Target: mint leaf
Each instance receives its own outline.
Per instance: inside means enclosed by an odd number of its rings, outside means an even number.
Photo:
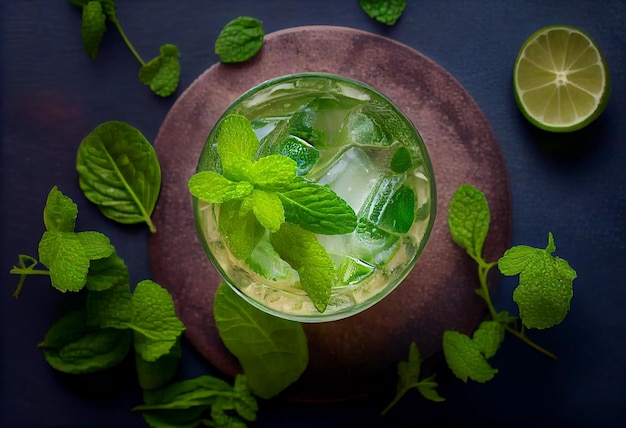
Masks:
[[[404,173],[412,167],[412,163],[411,156],[409,150],[405,147],[399,147],[394,153],[390,162],[390,168],[393,172],[398,173]]]
[[[86,198],[96,205],[105,216],[120,223],[133,223],[146,222],[152,232],[157,232],[150,218],[156,204],[161,186],[161,172],[159,163],[154,149],[139,130],[124,122],[110,121],[97,126],[80,144],[75,165],[79,175],[79,185]]]
[[[481,383],[491,380],[497,372],[497,369],[492,368],[487,361],[485,357],[481,352],[477,343],[468,336],[455,331],[445,331],[443,337],[443,348],[444,356],[449,367],[457,378],[467,383],[468,378]]]
[[[487,359],[492,358],[500,347],[501,344],[504,339],[505,329],[501,323],[496,321],[483,321],[474,332],[472,337],[479,350],[484,356]]]
[[[461,185],[454,194],[448,208],[448,223],[452,239],[459,245],[465,249],[470,256],[476,260],[482,259],[482,250],[488,232],[490,221],[490,214],[488,205],[485,196],[482,192],[470,185]]]
[[[50,231],[73,232],[75,228],[75,222],[77,217],[78,211],[77,205],[68,197],[58,190],[58,186],[54,186],[49,192],[43,212],[44,224],[47,230]]]
[[[553,237],[550,232],[548,239],[548,245],[545,250],[522,246],[514,247],[507,251],[498,262],[501,273],[505,275],[514,275],[519,274],[519,284],[512,295],[520,310],[520,317],[524,325],[529,328],[546,329],[562,322],[569,311],[573,291],[572,282],[578,276],[565,260],[550,255],[555,249]]]
[[[127,266],[121,258],[116,253],[112,253],[110,256],[95,260],[91,260],[86,281],[86,286],[88,290],[95,291],[105,290],[120,285],[128,285],[130,280]]]
[[[97,55],[102,38],[106,30],[106,17],[101,4],[99,1],[90,1],[83,7],[82,14],[81,34],[85,51],[91,59],[95,59]]]
[[[44,350],[44,355],[48,363],[57,370],[68,373],[77,374],[97,372],[117,365],[125,358],[131,346],[132,334],[123,330],[91,328],[85,324],[85,311],[75,311],[67,314],[55,323],[48,332],[43,342],[37,346]]]
[[[154,93],[162,97],[166,97],[174,93],[178,86],[180,75],[180,64],[178,58],[181,55],[176,45],[166,44],[160,47],[160,55],[154,58],[147,63],[143,64],[139,72],[139,80],[146,85],[149,86]]]
[[[283,208],[280,198],[274,193],[264,191],[256,188],[252,194],[253,212],[260,224],[271,232],[276,232],[285,220]]]
[[[226,24],[218,36],[215,43],[215,52],[223,63],[233,63],[246,61],[254,56],[262,48],[264,37],[264,33],[261,21],[252,17],[245,16],[241,16]]]
[[[137,284],[133,294],[132,303],[133,308],[132,315],[132,327],[135,331],[134,345],[137,352],[146,361],[155,361],[162,356],[168,353],[175,344],[178,338],[185,328],[177,316],[172,298],[167,290],[151,280],[144,280]]]
[[[212,171],[203,171],[195,174],[188,180],[188,187],[191,194],[201,200],[210,203],[222,203],[229,200],[244,197],[251,193],[253,189],[253,185],[245,181],[231,181],[219,174]]]
[[[331,288],[336,279],[334,264],[325,249],[319,242],[314,233],[290,223],[283,223],[277,232],[270,234],[270,240],[275,250],[300,276],[300,285],[310,298],[318,311],[322,313],[326,310],[331,294]]]
[[[403,13],[406,6],[406,0],[359,0],[359,3],[364,12],[370,17],[380,22],[390,26],[394,25]]]
[[[287,190],[278,193],[284,208],[286,221],[296,224],[309,231],[321,234],[342,234],[352,232],[356,226],[357,218],[352,208],[329,188],[300,177],[296,177]]]
[[[222,166],[224,176],[233,181],[249,181],[249,170],[252,166],[259,143],[255,133],[249,120],[245,117],[240,115],[230,114],[225,117],[220,123],[217,133],[217,150]]]
[[[218,230],[225,240],[233,256],[240,260],[244,260],[249,257],[255,247],[265,232],[265,228],[259,223],[255,214],[252,210],[252,201],[248,198],[228,201],[222,204],[219,209]]]
[[[264,313],[252,305],[244,304],[240,297],[228,286],[222,283],[216,292],[213,311],[217,328],[225,345],[237,358],[247,379],[251,391],[259,397],[267,399],[275,396],[300,377],[308,364],[308,350],[306,336],[300,323],[286,320]]]
[[[140,387],[144,390],[152,390],[164,386],[173,379],[178,370],[182,354],[182,348],[178,339],[170,351],[170,352],[160,357],[155,361],[152,362],[144,360],[139,354],[135,354],[135,363]]]
[[[76,233],[71,232],[49,231],[45,231],[39,244],[39,261],[49,269],[51,282],[54,287],[63,292],[70,291],[76,292],[82,289],[86,282],[90,261]]]
[[[127,282],[101,291],[89,291],[86,301],[87,323],[90,325],[106,328],[129,329],[133,320],[133,304],[131,291]]]
[[[250,172],[250,176],[253,183],[260,188],[271,191],[279,191],[287,188],[290,183],[296,178],[297,172],[297,165],[294,160],[279,154],[275,154],[260,158],[251,166]]]
[[[108,257],[115,252],[115,248],[110,243],[110,239],[100,232],[91,231],[75,232],[75,236],[83,249],[86,257],[90,260],[102,259]]]

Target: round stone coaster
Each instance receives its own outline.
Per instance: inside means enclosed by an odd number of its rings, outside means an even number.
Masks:
[[[186,337],[209,362],[226,375],[232,376],[241,371],[237,361],[222,344],[213,320],[212,310],[214,293],[221,280],[204,253],[196,231],[187,181],[194,172],[201,149],[213,126],[232,101],[246,90],[270,78],[298,72],[328,72],[355,79],[371,85],[392,100],[413,122],[422,136],[432,160],[437,188],[437,216],[430,239],[416,266],[406,280],[382,302],[355,316],[335,322],[304,325],[309,344],[310,362],[303,376],[283,393],[287,399],[301,401],[336,401],[368,396],[395,385],[397,363],[407,358],[410,342],[416,342],[423,357],[429,357],[441,350],[442,333],[449,328],[469,334],[483,317],[485,306],[473,291],[479,286],[475,262],[450,239],[447,223],[447,206],[455,190],[463,183],[472,184],[485,193],[491,210],[491,225],[485,248],[486,259],[494,260],[509,247],[511,232],[511,205],[508,178],[504,160],[490,124],[468,92],[443,68],[416,50],[385,37],[350,28],[327,26],[306,26],[282,30],[267,35],[262,49],[252,60],[239,64],[215,64],[198,77],[177,100],[164,120],[154,143],[162,168],[163,185],[153,219],[158,231],[150,239],[149,248],[153,279],[171,291],[179,316],[187,327]]]

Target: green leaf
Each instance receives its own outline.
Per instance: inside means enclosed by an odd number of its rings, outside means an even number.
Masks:
[[[274,192],[267,192],[256,188],[252,194],[252,200],[253,212],[259,223],[271,232],[276,232],[285,220],[283,206],[279,197]]]
[[[253,189],[253,185],[245,181],[234,182],[213,171],[203,171],[195,174],[188,180],[188,187],[191,194],[201,200],[210,203],[222,203],[229,200],[243,197],[251,193]]]
[[[178,87],[180,75],[180,64],[178,58],[181,55],[176,45],[166,44],[160,47],[160,55],[154,58],[141,66],[139,73],[139,80],[146,85],[149,86],[154,93],[162,97],[167,97],[174,93]]]
[[[138,130],[124,122],[110,121],[97,126],[81,143],[77,155],[76,166],[79,176],[79,184],[87,199],[94,203],[106,217],[121,223],[137,223],[145,221],[153,232],[157,231],[150,218],[157,201],[161,185],[161,170],[156,154],[152,146]]]
[[[500,347],[505,335],[505,331],[504,327],[500,322],[494,321],[482,321],[473,334],[473,340],[476,345],[485,358],[488,359],[492,358]]]
[[[259,397],[267,399],[275,396],[299,378],[308,364],[308,350],[306,337],[301,324],[272,316],[263,312],[251,305],[246,303],[227,285],[221,284],[216,293],[214,303],[214,318],[220,335],[225,345],[236,357],[241,365],[251,391]]]
[[[393,172],[398,173],[403,173],[407,171],[412,167],[412,163],[411,156],[409,150],[405,147],[399,147],[394,153],[390,162],[390,168]]]
[[[555,249],[553,237],[550,232],[548,239],[548,245],[546,249],[537,249],[529,247],[514,247],[506,251],[502,258],[498,262],[498,267],[503,275],[512,275],[519,274],[519,284],[513,294],[513,299],[518,305],[522,322],[528,328],[545,329],[561,323],[569,311],[573,292],[572,282],[577,276],[575,270],[571,268],[567,261],[551,255]]]
[[[145,280],[138,283],[134,291],[132,301],[132,327],[135,331],[135,349],[141,357],[148,362],[155,361],[162,356],[168,353],[175,344],[178,338],[185,328],[177,316],[171,295],[158,284],[150,280]]]
[[[359,3],[364,12],[370,17],[380,22],[390,26],[394,25],[403,13],[406,7],[406,0],[359,0]]]
[[[417,384],[417,388],[421,395],[425,398],[431,401],[438,402],[442,402],[446,399],[440,395],[437,390],[438,386],[438,383],[434,381],[435,376],[433,375],[421,381]]]
[[[336,279],[334,264],[323,246],[318,241],[314,233],[288,222],[282,224],[277,232],[270,234],[270,240],[275,250],[300,276],[300,285],[310,298],[317,310],[321,313],[325,311],[330,299],[332,286]]]
[[[45,231],[39,244],[39,261],[48,268],[52,285],[59,290],[63,292],[70,291],[75,292],[81,290],[85,285],[87,278],[90,261],[76,233],[72,232],[49,231]]]
[[[249,257],[255,247],[265,232],[264,227],[260,224],[252,210],[252,201],[247,198],[228,201],[224,203],[219,207],[218,230],[225,240],[227,245],[233,256],[240,260],[244,260]]]
[[[484,194],[473,186],[465,184],[460,186],[456,191],[451,200],[448,209],[448,223],[452,239],[459,245],[465,249],[470,256],[476,260],[481,259],[483,246],[489,229],[490,219],[489,207]]]
[[[82,14],[81,34],[85,51],[91,59],[95,59],[97,55],[102,38],[106,30],[106,15],[103,10],[101,3],[98,1],[90,1],[83,7]]]
[[[105,290],[116,286],[123,285],[128,286],[130,279],[128,269],[125,263],[115,252],[109,256],[101,259],[91,260],[86,281],[86,286],[88,290],[95,291]]]
[[[457,378],[467,383],[468,378],[481,383],[491,380],[497,372],[497,369],[492,368],[487,361],[485,357],[481,352],[477,343],[468,336],[455,331],[445,331],[443,338],[443,348],[444,356],[449,367]]]
[[[297,174],[297,164],[294,160],[279,154],[275,154],[260,158],[252,165],[250,172],[252,183],[262,189],[272,191],[277,191],[287,189],[290,183],[293,182]]]
[[[88,291],[86,302],[87,320],[87,324],[105,328],[129,329],[133,319],[133,306],[131,290],[128,283],[122,283],[113,287],[100,291]]]
[[[114,0],[95,0],[101,4],[103,10],[107,17],[111,18],[115,17],[116,13],[116,9]],[[94,0],[70,0],[70,4],[71,3],[78,7],[83,8]]]
[[[94,260],[106,258],[115,252],[115,248],[110,243],[110,239],[100,232],[90,231],[73,233],[84,250],[85,256],[90,260]]]
[[[117,365],[124,359],[130,349],[132,336],[130,332],[121,330],[93,328],[85,324],[85,311],[75,311],[67,314],[55,323],[48,332],[43,342],[37,346],[43,350],[46,360],[53,368],[67,373],[78,374],[97,372]]]
[[[218,36],[215,43],[215,52],[223,63],[233,63],[246,61],[254,56],[262,48],[264,37],[264,33],[261,21],[252,17],[245,16],[241,16],[226,24]]]
[[[245,117],[240,115],[230,114],[225,117],[218,125],[217,138],[217,150],[222,166],[224,176],[233,181],[249,181],[249,171],[252,167],[259,142],[249,120]]]
[[[159,388],[170,382],[174,377],[178,371],[180,362],[182,355],[182,348],[178,339],[170,352],[160,357],[155,361],[152,362],[144,360],[139,354],[135,354],[135,361],[139,384],[142,389],[147,390]]]
[[[77,217],[78,211],[77,205],[68,197],[58,190],[57,186],[54,186],[49,192],[43,212],[44,224],[47,230],[50,231],[73,232],[75,228],[75,222]]]
[[[278,193],[284,208],[286,222],[297,224],[309,231],[321,234],[342,234],[352,232],[356,226],[357,218],[352,208],[329,188],[300,177],[296,177],[287,190]]]

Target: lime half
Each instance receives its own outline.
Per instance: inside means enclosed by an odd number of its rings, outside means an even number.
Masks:
[[[591,38],[581,30],[567,26],[550,26],[537,31],[526,40],[518,54],[513,70],[514,90],[518,106],[527,119],[539,128],[554,132],[569,132],[583,128],[599,116],[607,105],[610,89],[608,68],[600,50]]]

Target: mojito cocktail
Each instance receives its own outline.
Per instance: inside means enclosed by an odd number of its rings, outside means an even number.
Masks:
[[[194,200],[194,212],[201,240],[211,261],[228,284],[250,303],[267,312],[283,318],[306,322],[330,321],[353,315],[373,305],[391,292],[411,271],[430,234],[435,214],[435,185],[431,164],[422,139],[411,122],[391,101],[369,86],[343,77],[320,73],[308,73],[280,77],[265,82],[243,94],[227,110],[209,135],[200,157],[197,172],[189,184]]]

